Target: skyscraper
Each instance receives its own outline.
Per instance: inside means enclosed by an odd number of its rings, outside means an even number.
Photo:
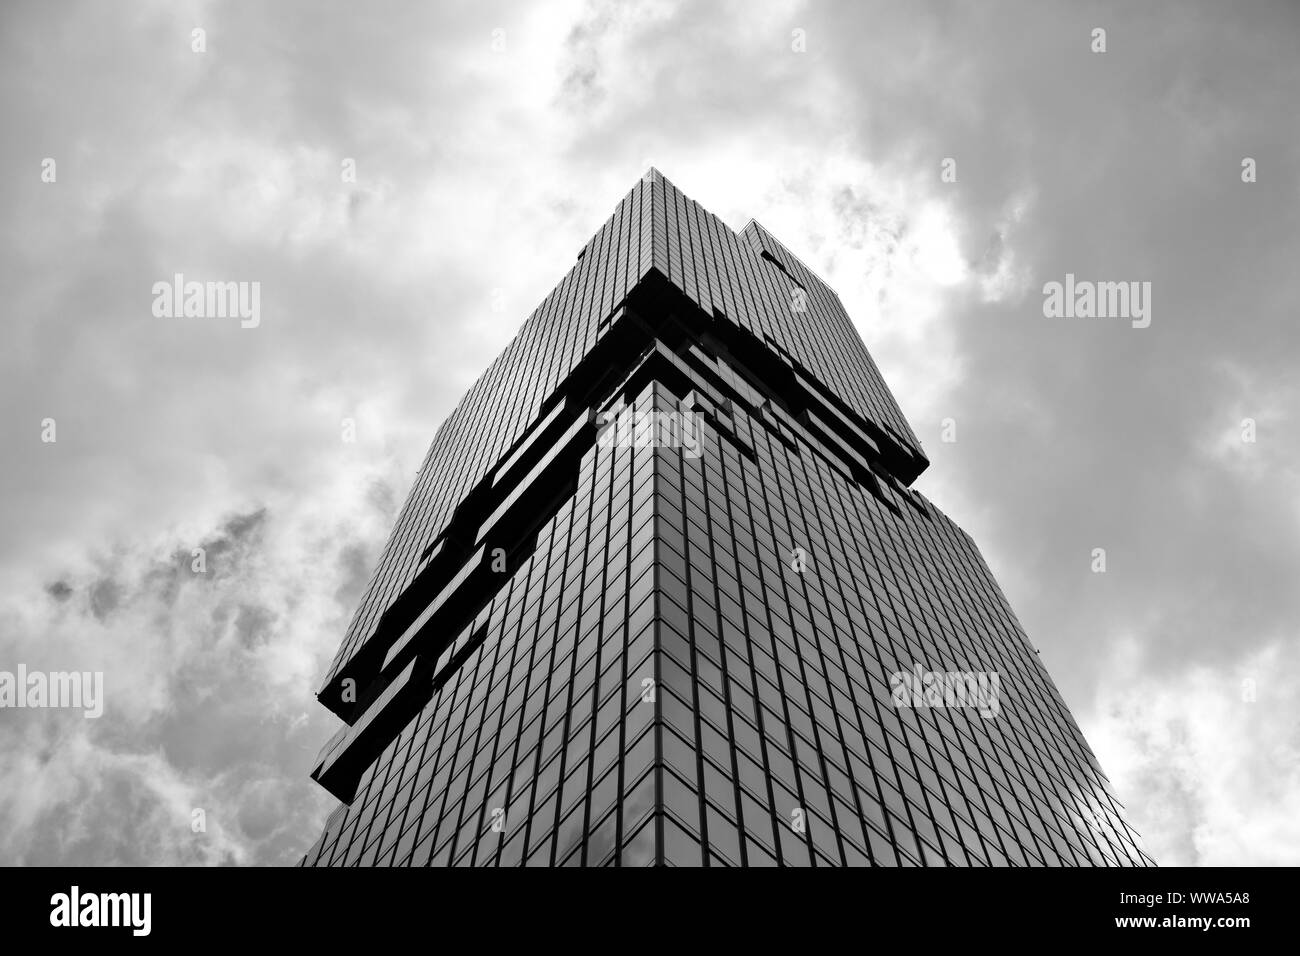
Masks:
[[[1100,767],[971,539],[910,486],[929,463],[835,293],[756,221],[736,233],[651,169],[578,255],[578,261],[440,427],[318,698],[346,723],[324,749],[312,777],[343,802],[303,861],[309,865],[1150,865]]]

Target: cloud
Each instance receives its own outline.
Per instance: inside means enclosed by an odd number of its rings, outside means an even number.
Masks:
[[[265,508],[232,516],[193,546],[156,549],[126,544],[41,592],[6,596],[0,607],[0,644],[8,670],[21,663],[30,671],[103,671],[103,716],[90,720],[75,710],[7,710],[0,731],[0,776],[23,784],[0,789],[0,855],[21,863],[283,864],[302,854],[332,802],[308,777],[318,746],[332,733],[334,720],[313,703],[313,688],[350,614],[365,568],[368,573],[392,518],[384,497],[362,494],[370,469],[356,468],[357,491],[340,491],[335,482],[292,508]],[[197,834],[192,828],[195,811],[201,809],[205,826]]]
[[[1082,728],[1093,747],[1107,755],[1106,767],[1114,784],[1125,797],[1131,819],[1159,864],[1169,866],[1293,865],[1300,856],[1300,823],[1293,809],[1300,804],[1300,693],[1291,677],[1300,665],[1300,655],[1291,634],[1269,643],[1234,666],[1217,669],[1196,664],[1165,676],[1151,676],[1144,665],[1141,642],[1134,636],[1115,645],[1107,661],[1110,678],[1098,688],[1094,718]]]

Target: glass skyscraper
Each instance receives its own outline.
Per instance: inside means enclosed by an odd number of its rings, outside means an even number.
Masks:
[[[302,862],[307,865],[1151,865],[1104,774],[971,539],[910,485],[929,463],[835,293],[755,221],[736,233],[651,169],[581,251],[575,264],[441,426],[318,697],[345,725],[325,747],[313,777],[342,802]]]

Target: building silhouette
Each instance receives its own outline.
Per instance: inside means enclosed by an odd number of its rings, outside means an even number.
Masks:
[[[324,749],[312,777],[342,802],[302,862],[318,865],[1151,865],[1100,767],[971,539],[910,485],[929,463],[836,294],[756,221],[736,233],[651,169],[580,251],[576,263],[440,427],[318,698],[346,723]]]

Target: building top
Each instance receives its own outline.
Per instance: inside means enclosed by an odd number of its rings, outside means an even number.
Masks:
[[[673,321],[711,328],[779,365],[828,406],[832,416],[880,452],[886,468],[902,485],[910,484],[929,462],[835,292],[761,225],[752,219],[738,234],[651,168],[619,203],[615,211],[580,251],[575,265],[524,322],[518,334],[473,385],[436,432],[415,483],[326,678],[326,689],[333,685],[382,624],[384,616],[435,558],[457,513],[523,445],[534,440],[565,395],[598,372],[590,368],[635,321],[640,329],[669,315]]]

